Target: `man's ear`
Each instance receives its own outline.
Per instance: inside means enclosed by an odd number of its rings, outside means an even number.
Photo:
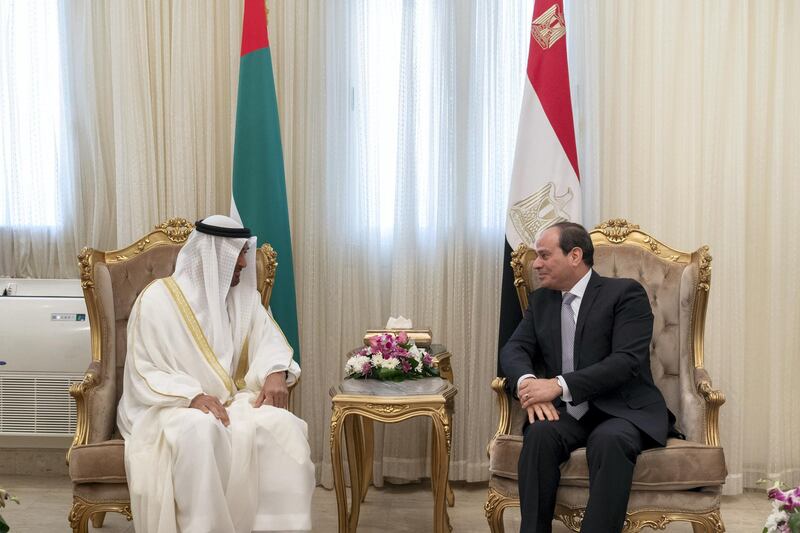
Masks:
[[[577,266],[579,264],[583,261],[583,253],[582,249],[578,247],[574,247],[570,253],[570,258],[573,264],[573,265]]]

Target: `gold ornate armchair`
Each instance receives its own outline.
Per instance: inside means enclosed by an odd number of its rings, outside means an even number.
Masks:
[[[590,232],[595,249],[595,271],[604,276],[634,278],[646,288],[653,310],[654,328],[651,349],[651,368],[654,380],[677,419],[677,429],[686,435],[686,440],[669,439],[666,447],[644,451],[637,460],[624,532],[636,532],[644,528],[662,529],[672,521],[690,521],[695,532],[724,532],[720,513],[721,487],[727,475],[722,448],[719,443],[718,414],[725,395],[713,388],[704,364],[704,330],[711,271],[711,258],[706,245],[691,253],[674,250],[623,219],[611,219]],[[503,511],[510,506],[519,506],[517,482],[517,464],[522,444],[522,432],[525,414],[507,389],[504,378],[495,378],[492,384],[499,402],[500,419],[496,434],[489,445],[490,477],[485,513],[492,533],[503,533]],[[588,496],[588,468],[584,447],[575,451],[561,467],[561,481],[557,495],[556,518],[573,531],[579,531]],[[511,262],[518,296],[523,309],[527,308],[528,294],[538,286],[532,264],[537,254],[523,244],[513,253]]]
[[[90,517],[95,528],[101,527],[107,511],[119,512],[132,520],[124,462],[124,443],[116,426],[116,410],[123,386],[122,378],[126,352],[127,321],[134,302],[141,291],[154,279],[168,276],[173,272],[177,254],[193,229],[194,225],[182,218],[173,218],[155,227],[153,231],[126,248],[113,251],[100,251],[84,247],[79,256],[80,275],[90,321],[92,360],[82,382],[71,387],[70,392],[77,404],[77,426],[73,442],[67,456],[73,487],[73,505],[68,519],[74,532],[87,533]],[[277,269],[277,254],[268,243],[256,250],[257,282],[263,305],[268,306]]]

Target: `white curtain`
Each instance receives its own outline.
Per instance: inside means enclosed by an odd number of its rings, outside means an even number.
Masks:
[[[297,399],[300,413],[310,424],[314,459],[321,465],[320,480],[330,486],[327,391],[342,375],[344,352],[355,346],[366,328],[381,325],[390,314],[409,316],[452,350],[458,388],[451,474],[454,479],[480,480],[487,477],[484,449],[496,419],[488,384],[495,370],[498,295],[505,202],[528,45],[531,1],[269,1],[269,18],[293,234],[304,375]],[[800,189],[799,108],[791,99],[800,77],[794,65],[800,46],[800,5],[787,1],[567,1],[568,44],[586,223],[622,215],[684,250],[710,243],[714,264],[705,358],[716,384],[728,394],[720,425],[730,473],[726,491],[734,494],[763,476],[800,484],[800,424],[794,382],[800,366],[800,315],[793,266],[800,263],[800,247],[791,223]],[[11,134],[11,77],[25,74],[12,61],[25,40],[9,48],[11,13],[21,2],[0,2],[0,104],[4,120],[0,127],[0,206],[0,275],[76,277],[74,257],[82,244],[108,248],[128,243],[168,216],[198,217],[228,210],[242,2],[193,2],[186,0],[126,2],[63,1],[58,4],[58,89],[65,103],[45,144],[54,148],[58,185],[51,196],[58,224],[30,224],[24,202],[8,208],[32,170],[13,165],[11,156],[24,148]],[[412,423],[413,431],[397,432],[397,426],[377,435],[376,481],[426,477],[427,431]]]
[[[721,429],[729,473],[725,491],[732,494],[754,487],[759,478],[779,479],[794,486],[800,483],[800,425],[797,380],[800,371],[800,318],[797,301],[800,285],[794,268],[800,261],[800,245],[794,223],[800,191],[800,133],[800,108],[794,100],[800,81],[797,58],[800,47],[800,5],[794,2],[660,0],[651,2],[617,1],[569,3],[572,23],[568,32],[573,83],[578,85],[579,131],[600,135],[592,161],[581,160],[584,181],[598,181],[601,215],[590,222],[611,217],[625,217],[672,245],[689,251],[709,243],[714,260],[706,336],[706,366],[728,399],[721,411]]]
[[[231,165],[238,75],[242,9],[241,2],[197,2],[190,0],[104,2],[105,12],[97,16],[113,37],[110,42],[111,86],[105,89],[111,91],[115,158],[116,241],[121,244],[127,244],[169,216],[182,216],[192,220],[214,213],[227,213],[229,208]]]
[[[497,419],[489,384],[496,371],[499,287],[506,199],[527,55],[531,3],[330,1],[321,6],[300,2],[270,2],[270,35],[276,74],[292,217],[304,376],[300,388],[301,415],[311,424],[312,449],[323,485],[331,487],[328,427],[330,416],[328,389],[343,377],[344,353],[357,346],[366,328],[381,327],[389,315],[410,316],[416,325],[431,327],[435,339],[452,351],[457,386],[451,478],[474,481],[488,478],[485,448]],[[382,485],[383,479],[412,480],[429,476],[427,426],[421,421],[376,428],[375,482]]]
[[[80,198],[74,178],[76,143],[70,132],[74,116],[67,103],[71,87],[65,43],[60,27],[59,11],[47,0],[16,1],[0,3],[0,117],[0,213],[0,275],[55,277],[66,271],[76,272],[74,252],[79,231],[75,224]]]
[[[488,384],[495,371],[497,303],[505,199],[524,72],[530,2],[497,6],[484,2],[275,2],[268,5],[296,259],[304,374],[297,407],[310,424],[315,461],[327,463],[319,475],[329,483],[328,409],[319,412],[329,387],[342,377],[344,352],[358,344],[366,328],[381,325],[390,314],[403,314],[434,330],[435,339],[452,350],[459,392],[453,442],[453,478],[486,479],[485,446],[495,420]],[[75,277],[74,257],[82,243],[106,249],[128,244],[165,218],[177,215],[193,218],[228,209],[242,3],[63,1],[59,21],[63,43],[65,135],[70,141],[67,171],[58,182],[74,192],[61,219],[72,239],[47,234],[26,256],[14,255],[8,275]],[[412,479],[427,476],[427,430],[419,423],[414,430],[377,435],[376,476]],[[23,242],[18,232],[10,235],[13,251]]]
[[[192,219],[228,210],[242,7],[239,2],[194,2],[187,0],[132,2],[96,2],[88,0],[16,0],[0,4],[0,55],[0,114],[5,118],[0,126],[0,201],[0,275],[28,277],[77,277],[76,254],[84,244],[104,249],[126,245],[169,216],[182,216]]]

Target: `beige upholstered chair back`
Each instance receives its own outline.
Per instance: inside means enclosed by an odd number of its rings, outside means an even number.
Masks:
[[[89,408],[89,427],[77,428],[76,444],[104,441],[118,435],[116,427],[116,407],[122,392],[122,378],[127,346],[127,323],[134,302],[143,289],[154,280],[172,275],[178,253],[193,229],[193,224],[184,219],[174,218],[156,226],[155,230],[128,247],[119,250],[106,252],[85,248],[79,256],[82,284],[91,326],[92,360],[100,363],[98,370],[100,385],[93,388]],[[263,305],[268,306],[277,266],[276,253],[266,243],[257,252],[257,279]]]
[[[611,219],[590,232],[595,249],[594,268],[601,276],[632,278],[641,283],[648,294],[654,315],[654,327],[651,348],[651,370],[656,384],[662,392],[670,409],[677,417],[677,426],[691,441],[712,443],[718,436],[708,434],[705,415],[705,400],[698,394],[694,376],[694,368],[703,366],[703,334],[710,278],[710,256],[705,246],[692,253],[678,251],[662,243],[623,219]],[[523,244],[511,256],[519,299],[523,309],[527,307],[528,294],[537,287],[538,281],[532,266],[536,253]],[[520,413],[513,413],[512,426],[523,425],[521,409],[515,409]]]

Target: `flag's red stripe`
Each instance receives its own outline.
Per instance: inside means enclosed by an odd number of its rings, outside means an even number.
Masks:
[[[574,131],[567,59],[566,34],[549,48],[544,50],[531,36],[527,69],[527,75],[556,134],[579,180],[580,179]],[[535,0],[533,21],[554,4],[558,5],[559,12],[563,14],[563,0]]]
[[[267,30],[267,21],[265,0],[245,0],[243,22],[241,52],[241,57],[256,50],[268,47],[269,45]]]

